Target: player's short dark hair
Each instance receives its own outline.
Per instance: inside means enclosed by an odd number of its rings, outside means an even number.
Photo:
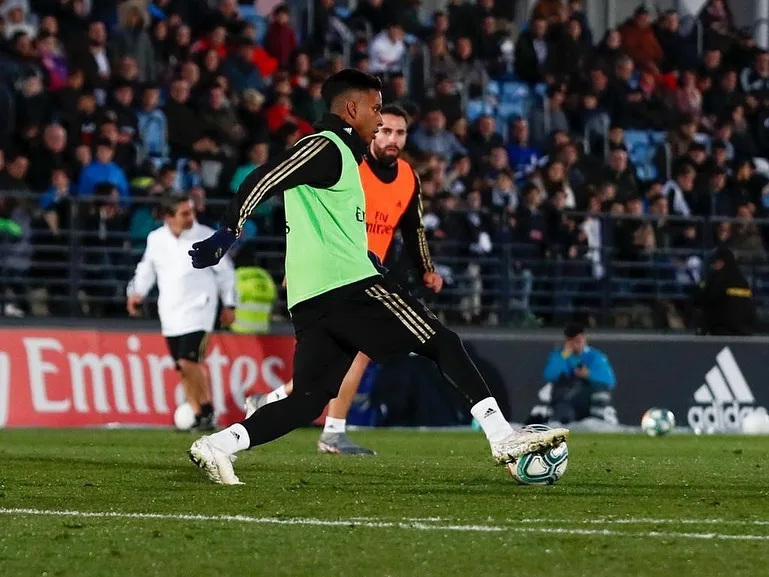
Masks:
[[[403,118],[407,124],[409,121],[408,115],[405,110],[401,107],[397,105],[393,104],[389,104],[384,106],[381,110],[381,114],[383,115],[387,114]]]
[[[178,206],[182,203],[190,201],[190,196],[186,194],[166,194],[161,198],[160,205],[161,212],[163,216],[175,216]]]
[[[349,68],[341,71],[329,77],[324,83],[321,90],[321,94],[326,106],[330,109],[335,101],[340,97],[351,91],[357,90],[364,91],[381,91],[382,85],[381,80],[377,77],[355,69]]]

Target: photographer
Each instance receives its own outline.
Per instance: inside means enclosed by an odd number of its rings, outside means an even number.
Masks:
[[[544,378],[547,384],[540,392],[540,404],[533,408],[527,424],[555,421],[562,423],[571,423],[589,418],[598,419],[608,424],[617,425],[616,411],[611,405],[611,392],[616,386],[615,374],[609,361],[605,354],[594,348],[587,345],[583,327],[578,324],[569,324],[565,330],[565,344],[551,352],[544,370]]]

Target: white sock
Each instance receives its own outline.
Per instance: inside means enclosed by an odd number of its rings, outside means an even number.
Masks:
[[[339,419],[330,417],[326,417],[325,422],[323,433],[344,433],[346,428],[346,419]]]
[[[237,423],[227,428],[209,436],[209,441],[217,448],[228,454],[233,454],[240,451],[248,449],[250,445],[250,438],[246,429],[241,424]]]
[[[268,394],[266,398],[266,405],[286,398],[287,397],[285,385],[282,385]]]
[[[511,426],[505,419],[494,397],[489,397],[479,402],[471,408],[471,413],[483,430],[489,442],[494,443],[500,441],[510,434],[513,430]]]

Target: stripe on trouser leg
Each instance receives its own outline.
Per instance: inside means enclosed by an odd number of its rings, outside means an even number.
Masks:
[[[375,285],[373,288],[382,298],[384,302],[388,302],[396,310],[424,337],[425,341],[430,339],[434,331],[427,326],[427,330],[420,325],[418,315],[412,314],[413,312],[410,308],[401,306],[395,298],[397,295],[388,291],[379,285]]]
[[[429,334],[431,336],[435,334],[435,330],[412,308],[405,302],[399,294],[395,293],[391,293],[392,295],[404,309],[408,311],[412,317],[416,319],[425,329]]]
[[[390,303],[386,301],[383,295],[378,294],[371,288],[364,291],[370,297],[382,303],[390,312],[394,314],[408,330],[414,334],[421,343],[425,343],[426,339],[419,332],[412,322],[406,320],[401,313],[394,308]]]

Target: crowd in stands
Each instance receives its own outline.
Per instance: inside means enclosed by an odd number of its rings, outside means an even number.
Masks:
[[[242,3],[230,0],[1,0],[0,9],[0,215],[3,313],[17,315],[31,312],[29,291],[45,284],[50,298],[46,313],[65,314],[72,303],[64,296],[84,292],[116,302],[113,312],[119,311],[125,283],[150,231],[162,223],[151,199],[176,191],[192,194],[202,223],[216,226],[221,206],[251,170],[313,130],[311,125],[325,112],[319,90],[326,76],[348,65],[382,76],[384,102],[400,104],[412,118],[407,155],[421,176],[426,224],[436,259],[448,276],[465,277],[482,289],[461,319],[487,323],[503,292],[499,279],[511,274],[536,304],[552,309],[560,298],[535,296],[557,262],[561,276],[575,279],[566,292],[587,288],[598,294],[612,260],[659,265],[667,281],[683,290],[701,278],[703,249],[728,245],[743,262],[764,262],[769,237],[752,221],[769,216],[769,179],[769,53],[758,48],[750,33],[735,29],[727,0],[709,0],[699,16],[702,44],[693,26],[686,32],[675,10],[652,15],[642,5],[620,26],[597,35],[590,29],[581,0],[538,0],[527,22],[513,22],[513,2],[498,0],[449,0],[445,9],[425,17],[419,13],[419,0],[360,0],[352,11],[335,7],[335,0],[316,0],[308,13],[306,1]],[[245,233],[247,238],[279,236],[283,219],[279,198],[256,210]],[[612,276],[611,294],[650,295],[637,280],[654,272],[629,266]],[[76,245],[82,266],[74,281],[69,266]],[[738,224],[717,217],[739,217]]]

